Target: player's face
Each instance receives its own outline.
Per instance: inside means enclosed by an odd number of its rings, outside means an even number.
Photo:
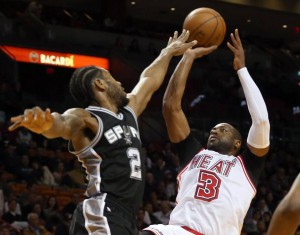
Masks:
[[[103,73],[105,82],[107,83],[107,94],[108,98],[115,102],[116,105],[119,109],[127,105],[129,101],[126,93],[121,85],[121,83],[115,80],[108,71],[105,70]]]
[[[207,143],[207,149],[212,150],[218,152],[222,154],[228,154],[233,151],[234,145],[234,141],[233,128],[230,124],[224,123],[220,123],[211,129],[209,137]]]

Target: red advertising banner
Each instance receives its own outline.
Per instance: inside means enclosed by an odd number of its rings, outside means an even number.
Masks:
[[[40,64],[58,66],[73,68],[76,68],[84,66],[93,65],[98,66],[105,69],[109,70],[109,61],[107,58],[90,56],[75,54],[64,53],[27,48],[10,46],[2,45],[0,49],[5,53],[12,59],[19,62],[35,63]]]

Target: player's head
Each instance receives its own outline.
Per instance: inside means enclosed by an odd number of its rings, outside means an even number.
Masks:
[[[107,70],[94,66],[89,66],[76,69],[73,74],[70,81],[70,92],[73,97],[78,104],[83,107],[90,105],[95,105],[102,106],[104,99],[109,102],[113,104],[118,108],[123,107],[127,105],[129,101],[124,90],[121,85],[121,83],[116,81]]]
[[[231,125],[227,123],[220,123],[211,129],[209,137],[207,143],[207,149],[212,150],[218,152],[222,154],[235,155],[235,157],[238,153],[241,147],[242,137],[240,133],[236,128]]]

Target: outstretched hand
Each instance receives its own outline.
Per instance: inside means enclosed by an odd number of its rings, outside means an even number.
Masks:
[[[170,37],[166,49],[170,51],[174,56],[178,56],[183,54],[186,50],[193,47],[198,42],[195,40],[190,42],[186,42],[189,36],[189,31],[184,29],[183,30],[180,36],[178,36],[178,33],[179,32],[175,31],[173,37]]]
[[[186,55],[193,57],[195,59],[200,58],[211,53],[218,48],[217,45],[213,45],[215,46],[205,47],[197,47],[195,48],[189,49],[185,52],[185,56]]]
[[[35,108],[25,110],[23,115],[16,116],[11,118],[10,120],[13,124],[8,127],[9,131],[12,131],[20,127],[24,127],[31,131],[39,134],[44,132],[48,130],[53,126],[54,122],[54,118],[52,117],[50,109],[48,108],[44,111],[39,107],[33,107]]]
[[[245,55],[241,40],[240,39],[238,31],[238,29],[235,29],[234,34],[232,32],[230,35],[231,41],[232,39],[232,44],[228,42],[227,41],[227,45],[234,55],[233,66],[236,71],[244,67],[245,67]]]

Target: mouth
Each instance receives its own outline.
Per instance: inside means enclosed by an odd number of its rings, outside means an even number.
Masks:
[[[217,140],[217,137],[215,136],[210,136],[209,139],[211,141]]]

